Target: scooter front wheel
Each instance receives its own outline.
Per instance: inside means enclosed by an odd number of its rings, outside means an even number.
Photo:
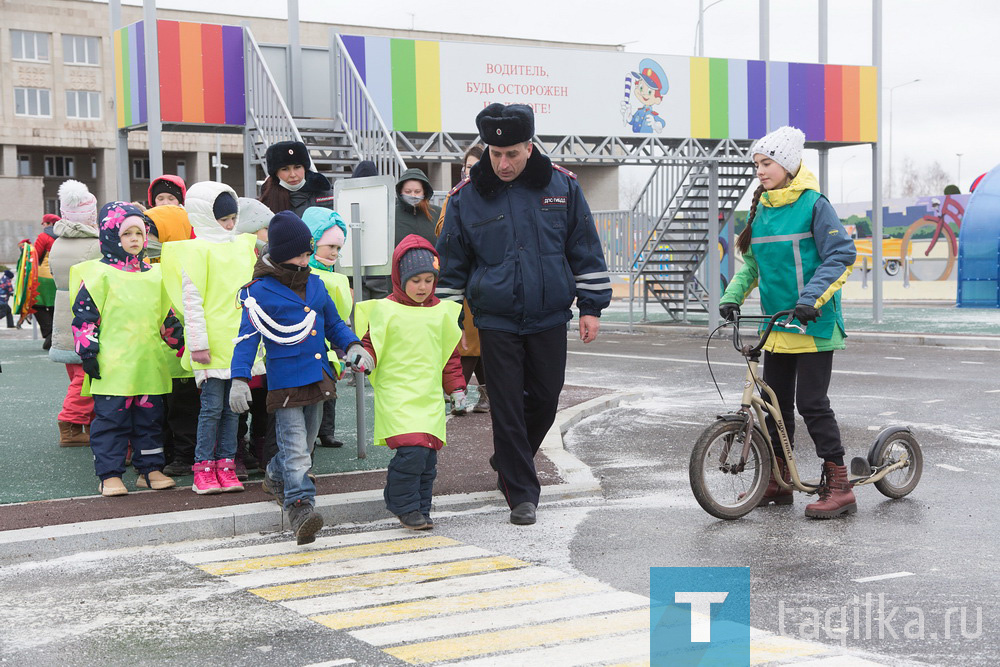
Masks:
[[[904,497],[915,489],[921,477],[923,464],[922,450],[915,437],[907,430],[899,430],[875,445],[869,453],[869,464],[874,468],[883,467],[896,462],[905,454],[908,462],[906,466],[891,472],[874,484],[877,490],[887,497],[896,499]]]
[[[719,420],[706,429],[695,444],[691,456],[689,468],[689,479],[693,494],[703,509],[711,515],[721,519],[730,520],[741,518],[755,508],[765,493],[770,473],[770,451],[760,433],[755,428],[751,432],[751,441],[746,460],[741,461],[744,444],[741,436],[745,425],[742,421]]]

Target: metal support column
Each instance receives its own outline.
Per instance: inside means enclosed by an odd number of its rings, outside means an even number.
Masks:
[[[357,304],[364,300],[362,285],[362,258],[361,233],[363,224],[361,220],[360,203],[352,203],[349,223],[352,243],[353,283],[354,287],[355,309],[354,322],[357,317],[356,312]],[[367,440],[365,414],[365,373],[355,372],[356,406],[357,453],[359,459],[365,459]]]
[[[873,312],[873,320],[876,324],[881,323],[883,315],[882,252],[883,225],[882,210],[882,167],[881,163],[882,119],[882,11],[882,0],[873,0],[872,35],[873,54],[872,58],[876,73],[877,128],[876,141],[872,146],[872,222],[873,236],[872,240]]]
[[[829,148],[820,148],[818,151],[818,176],[820,191],[829,197],[830,196],[829,187]]]
[[[339,127],[338,120],[338,116],[342,107],[341,102],[341,82],[342,70],[341,54],[338,42],[338,34],[335,29],[331,28],[329,33],[330,75],[331,117],[333,119],[335,129],[344,129]]]
[[[257,166],[253,163],[254,153],[254,148],[249,130],[249,125],[245,125],[243,131],[243,182],[244,196],[253,199],[257,199]],[[251,93],[254,83],[251,76],[249,67],[244,67],[245,99],[245,116],[248,124],[254,116],[250,107]],[[248,21],[241,21],[243,44],[243,51],[245,62],[249,62],[247,50],[249,46],[248,33],[251,25]]]
[[[129,162],[127,138],[128,134],[126,130],[118,129],[116,133],[115,145],[116,175],[116,184],[114,189],[117,199],[124,201],[131,201],[129,173]],[[109,15],[111,36],[113,42],[115,32],[121,28],[121,0],[109,0]],[[119,104],[119,100],[115,100],[115,105]]]
[[[148,148],[148,152],[150,167],[149,171],[150,181],[163,175],[162,126],[160,111],[157,23],[156,18],[156,5],[155,0],[144,0],[144,24],[146,87]]]
[[[719,163],[714,160],[708,163],[709,173],[708,231],[707,255],[708,263],[706,281],[708,289],[708,329],[710,334],[719,325],[719,308],[721,280],[720,271],[720,259],[717,250],[717,240],[720,234],[719,213]]]
[[[758,28],[759,36],[759,59],[766,63],[769,59],[769,0],[759,0],[759,24]],[[766,132],[771,130],[770,106],[770,77],[765,77],[766,97],[765,112],[766,116],[765,131]]]
[[[290,68],[291,112],[294,117],[303,116],[303,86],[302,53],[300,35],[299,12],[299,5],[298,0],[288,0],[288,20]]]

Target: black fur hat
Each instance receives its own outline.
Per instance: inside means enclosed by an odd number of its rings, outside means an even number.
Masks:
[[[483,109],[476,117],[476,124],[483,142],[488,145],[502,147],[509,146],[531,140],[534,134],[534,115],[531,107],[523,104],[513,104],[508,106],[498,103],[494,103]]]
[[[293,141],[276,142],[267,148],[266,155],[267,174],[271,177],[275,177],[278,170],[282,167],[292,165],[301,165],[308,171],[311,164],[307,148],[302,142]]]

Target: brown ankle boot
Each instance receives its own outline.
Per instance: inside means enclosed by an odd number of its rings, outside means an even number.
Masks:
[[[824,519],[833,518],[845,514],[851,514],[857,511],[855,495],[852,490],[852,486],[848,479],[848,472],[846,466],[842,465],[839,466],[827,460],[823,465],[823,476],[822,485],[818,492],[819,500],[806,506],[805,511],[805,517]]]
[[[59,442],[59,447],[72,447],[89,446],[90,442],[89,437],[84,431],[82,425],[69,422],[58,421],[60,437]]]
[[[765,506],[771,503],[778,505],[788,505],[793,503],[793,490],[782,488],[776,481],[772,470],[767,488],[764,495],[758,504],[758,507]],[[791,483],[790,471],[785,460],[778,458],[778,465],[781,472],[781,478],[787,483]]]

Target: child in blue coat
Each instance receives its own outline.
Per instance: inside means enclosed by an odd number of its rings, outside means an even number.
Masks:
[[[315,486],[308,474],[311,463],[311,449],[319,430],[324,401],[335,393],[335,387],[327,357],[327,341],[335,348],[346,350],[348,364],[361,372],[374,367],[372,358],[340,317],[321,280],[310,272],[309,261],[313,251],[312,235],[303,221],[289,210],[276,214],[268,226],[269,252],[259,258],[253,272],[253,280],[240,290],[239,299],[243,309],[241,326],[232,361],[231,374],[234,381],[230,394],[230,408],[237,413],[248,411],[251,398],[248,384],[258,345],[264,340],[268,384],[267,411],[275,415],[278,454],[271,459],[265,472],[264,489],[278,500],[289,513],[290,522],[298,544],[312,543],[323,524],[322,517],[314,509]]]

